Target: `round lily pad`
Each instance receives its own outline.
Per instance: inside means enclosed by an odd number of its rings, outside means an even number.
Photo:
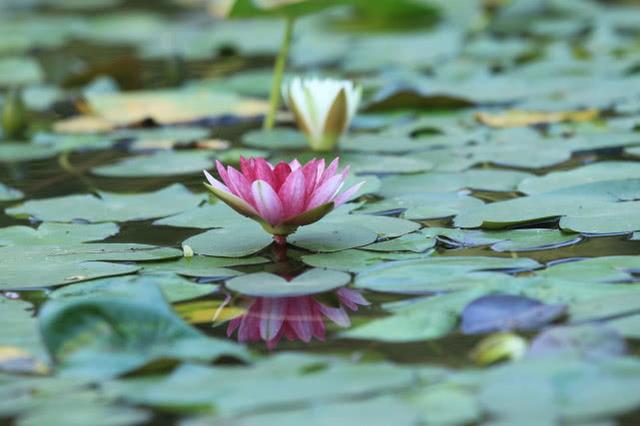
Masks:
[[[315,268],[305,272],[291,280],[287,280],[277,275],[263,272],[245,275],[231,279],[226,283],[226,287],[245,295],[260,297],[284,297],[308,295],[326,292],[344,286],[350,282],[351,277],[348,273],[325,269],[319,269]]]
[[[241,257],[250,255],[255,253],[270,245],[272,241],[271,235],[267,233],[256,223],[248,223],[242,225],[210,230],[201,234],[196,235],[184,241],[183,244],[191,247],[195,253],[208,256],[229,257]]]
[[[293,245],[312,251],[319,252],[333,252],[363,246],[376,241],[377,237],[377,233],[366,227],[353,224],[349,224],[335,223],[331,221],[321,221],[308,226],[302,227],[287,239]]]
[[[197,150],[195,151],[176,151],[160,152],[149,155],[144,155],[126,158],[112,165],[96,167],[92,169],[92,173],[100,176],[111,177],[149,177],[178,175],[199,173],[204,169],[210,168],[213,164],[212,154],[210,152]]]

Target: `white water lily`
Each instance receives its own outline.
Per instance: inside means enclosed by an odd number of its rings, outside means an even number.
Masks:
[[[347,130],[356,112],[361,98],[362,88],[348,80],[320,79],[316,78],[304,79],[298,77],[293,79],[282,87],[283,96],[288,106],[292,111],[298,126],[307,136],[312,149],[316,151],[329,151],[333,149],[341,137]]]

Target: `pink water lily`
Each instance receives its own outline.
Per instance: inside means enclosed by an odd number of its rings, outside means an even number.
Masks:
[[[350,321],[346,308],[352,311],[356,311],[359,305],[367,305],[371,304],[358,292],[352,289],[342,288],[336,291],[339,303],[337,307],[328,306],[310,296],[276,297],[272,298],[262,297],[253,298],[249,306],[244,314],[231,320],[227,329],[227,335],[231,336],[237,329],[237,337],[240,342],[254,342],[264,340],[269,349],[273,349],[284,336],[290,341],[299,340],[306,342],[310,342],[312,338],[324,341],[326,328],[324,319],[328,319],[340,327],[344,328],[350,326]]]
[[[338,172],[339,158],[334,159],[326,168],[324,159],[314,159],[302,166],[296,159],[290,162],[283,162],[273,165],[262,158],[240,158],[240,172],[229,165],[226,169],[221,162],[216,161],[217,170],[223,182],[217,180],[205,170],[204,173],[209,183],[205,185],[221,200],[238,212],[259,222],[266,231],[281,239],[294,232],[300,226],[309,224],[317,221],[355,195],[364,182],[355,185],[341,193],[340,192],[349,171],[349,165],[342,172]]]

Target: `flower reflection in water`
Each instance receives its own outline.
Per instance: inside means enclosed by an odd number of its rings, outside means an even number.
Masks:
[[[253,342],[264,340],[269,349],[274,349],[283,336],[291,341],[298,340],[309,343],[313,337],[322,341],[325,337],[325,322],[326,318],[342,328],[350,326],[350,320],[346,310],[356,311],[359,305],[367,305],[371,304],[358,292],[347,288],[342,288],[335,291],[338,301],[337,306],[333,307],[323,303],[313,296],[271,297],[257,297],[252,299],[244,314],[231,320],[227,329],[227,335],[231,336],[237,329],[237,337],[239,342]]]

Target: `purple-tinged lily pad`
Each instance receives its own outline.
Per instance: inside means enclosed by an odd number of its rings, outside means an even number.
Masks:
[[[586,324],[574,326],[561,326],[549,328],[538,335],[532,342],[527,353],[528,357],[535,357],[562,354],[573,354],[590,359],[599,359],[622,355],[627,352],[627,346],[623,337],[612,327],[602,324]]]
[[[545,304],[537,300],[520,296],[499,294],[480,297],[469,304],[463,309],[461,329],[464,334],[474,334],[513,330],[533,330],[538,329],[556,320],[565,315],[567,307],[561,304]]]

